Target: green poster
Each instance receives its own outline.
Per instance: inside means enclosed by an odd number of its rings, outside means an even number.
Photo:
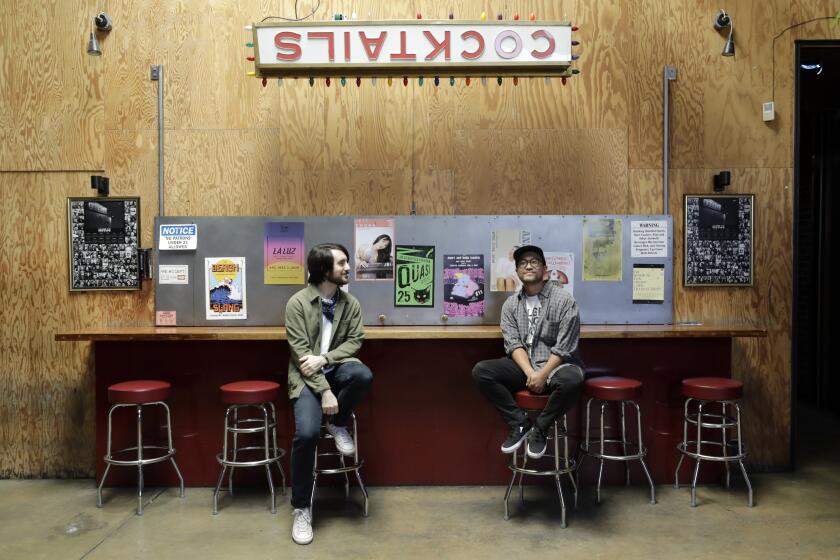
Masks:
[[[396,245],[395,302],[395,307],[434,307],[435,253],[435,246],[406,246]]]

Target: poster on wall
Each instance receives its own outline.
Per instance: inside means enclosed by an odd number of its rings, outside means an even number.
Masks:
[[[434,307],[435,251],[435,246],[396,245],[396,252],[395,291],[394,296],[395,307]]]
[[[549,281],[553,281],[573,296],[574,292],[575,266],[573,252],[545,252],[546,266]]]
[[[299,285],[305,283],[304,256],[304,222],[269,222],[264,224],[264,283],[272,285]]]
[[[392,281],[394,277],[394,242],[395,236],[394,219],[390,218],[386,219],[381,218],[377,219],[354,219],[355,254],[355,279],[360,281],[371,280],[381,280]]]
[[[485,279],[484,254],[465,254],[463,255],[444,255],[443,262],[444,294],[444,314],[453,317],[483,317],[485,309]]]
[[[513,253],[518,247],[530,244],[531,236],[529,231],[512,229],[491,230],[491,276],[490,283],[492,292],[510,292],[517,291],[522,284],[516,273],[516,265],[513,259]]]
[[[69,287],[70,291],[91,290],[137,290],[141,289],[138,255],[140,220],[139,198],[135,197],[120,198],[68,198],[68,217]]]
[[[751,286],[753,282],[753,231],[754,195],[717,195],[713,196],[685,195],[684,286]]]
[[[207,320],[247,320],[245,268],[246,261],[245,257],[210,257],[205,259],[205,308]]]
[[[622,281],[623,256],[622,251],[622,220],[617,218],[600,218],[584,217],[583,222],[583,281]]]

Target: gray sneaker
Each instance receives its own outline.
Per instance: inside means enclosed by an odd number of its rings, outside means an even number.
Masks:
[[[293,522],[292,533],[293,541],[298,544],[303,545],[311,543],[313,539],[312,521],[311,518],[310,508],[302,508],[298,509],[294,509],[293,514],[294,518]]]

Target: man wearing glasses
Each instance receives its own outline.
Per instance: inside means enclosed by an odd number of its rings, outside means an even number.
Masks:
[[[578,306],[572,296],[556,283],[547,280],[545,258],[541,248],[531,245],[517,248],[514,254],[517,275],[522,283],[522,289],[509,297],[502,307],[501,324],[506,354],[504,358],[481,361],[473,368],[473,379],[482,393],[496,408],[511,430],[501,449],[503,453],[513,453],[527,439],[527,456],[534,459],[543,457],[547,446],[546,434],[556,418],[564,414],[575,404],[583,389],[585,372],[578,348],[580,326]],[[537,394],[549,394],[548,402],[533,425],[524,411],[516,405],[514,394],[526,388]]]

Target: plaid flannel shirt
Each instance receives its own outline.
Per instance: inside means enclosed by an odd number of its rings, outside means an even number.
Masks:
[[[530,352],[530,360],[535,369],[542,367],[548,360],[551,354],[561,357],[564,363],[573,364],[585,369],[579,353],[578,345],[580,330],[579,310],[574,298],[554,281],[548,281],[538,295],[542,308],[541,316],[536,326]],[[501,315],[501,329],[503,334],[506,355],[510,356],[515,349],[522,348],[528,350],[526,343],[528,332],[528,315],[525,297],[521,288],[517,293],[510,296],[503,305]]]

